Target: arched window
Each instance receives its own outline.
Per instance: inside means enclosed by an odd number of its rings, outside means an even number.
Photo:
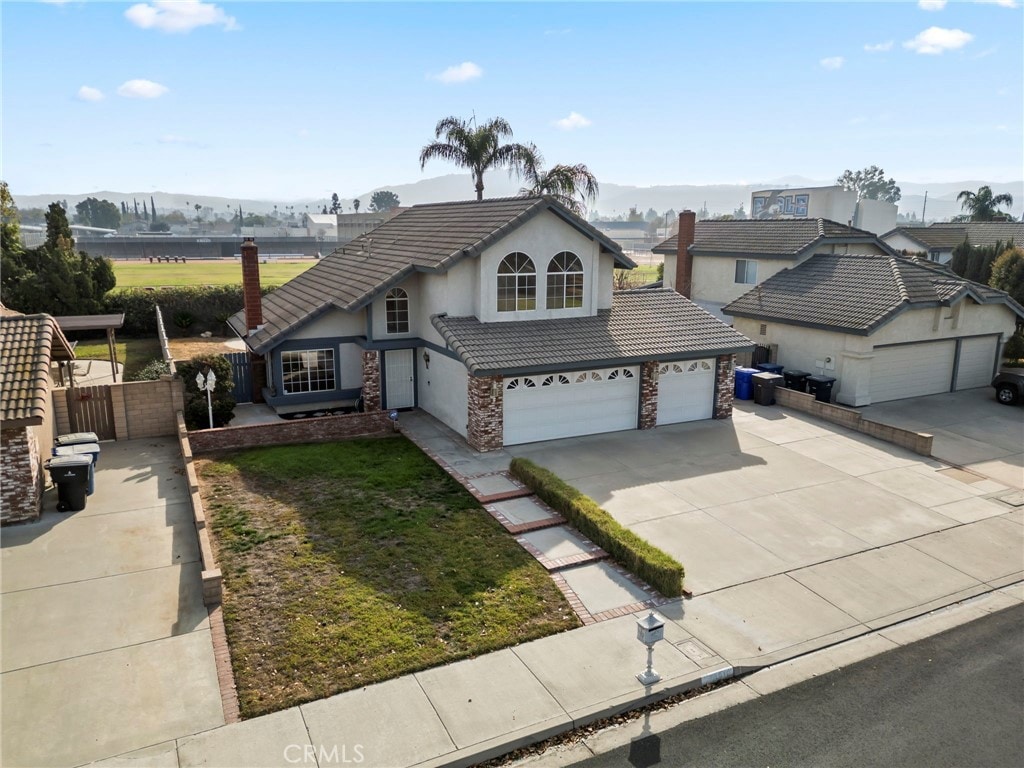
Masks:
[[[386,331],[389,334],[409,333],[409,298],[407,292],[401,288],[391,288],[385,295]]]
[[[533,261],[526,254],[515,252],[506,256],[499,265],[497,280],[497,311],[502,312],[536,309],[536,271]]]
[[[547,308],[552,309],[583,307],[584,276],[582,263],[577,255],[566,251],[558,254],[552,258],[548,265],[547,274]]]

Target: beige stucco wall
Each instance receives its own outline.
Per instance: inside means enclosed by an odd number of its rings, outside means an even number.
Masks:
[[[332,338],[340,336],[364,336],[366,331],[364,314],[362,310],[352,313],[331,309],[287,336],[287,341],[304,339],[327,338]]]
[[[692,285],[694,300],[712,302],[723,304],[733,301],[756,286],[752,284],[741,284],[735,282],[736,259],[725,257],[694,257]],[[753,259],[757,262],[757,282],[759,283],[788,267],[793,266],[795,262],[784,260]],[[668,267],[666,263],[666,276]]]
[[[436,351],[427,350],[430,358],[429,368],[424,360],[423,349],[416,350],[418,403],[419,407],[431,414],[460,434],[466,437],[467,431],[468,397],[467,390],[468,371],[463,364]]]

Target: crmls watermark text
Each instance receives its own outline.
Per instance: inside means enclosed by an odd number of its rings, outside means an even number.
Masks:
[[[329,747],[322,745],[315,746],[307,744],[291,744],[284,748],[284,759],[291,764],[335,765],[354,764],[359,764],[364,761],[363,746],[358,744],[354,745],[336,745]]]

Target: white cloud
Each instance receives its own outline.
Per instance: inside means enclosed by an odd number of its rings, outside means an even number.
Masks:
[[[568,131],[588,127],[592,124],[592,121],[573,110],[569,115],[554,122],[555,126],[563,130]]]
[[[212,3],[204,3],[199,0],[153,0],[149,3],[138,3],[129,8],[124,15],[133,24],[143,29],[155,29],[170,33],[186,33],[198,27],[216,25],[228,30],[239,29],[235,18],[226,14],[223,9]]]
[[[943,10],[947,3],[946,0],[919,0],[918,5],[922,10],[929,11],[939,11]]]
[[[891,40],[875,44],[865,44],[863,49],[867,52],[872,53],[885,52],[891,50],[894,44],[895,43]]]
[[[976,3],[983,4],[992,4],[1011,9],[1018,7],[1016,0],[975,0]]]
[[[821,59],[819,63],[824,69],[831,70],[838,70],[844,65],[845,59],[841,56],[836,56],[832,57],[828,57]]]
[[[79,89],[77,93],[77,98],[83,101],[96,102],[104,100],[104,95],[101,90],[83,84]]]
[[[949,29],[933,26],[921,32],[914,38],[903,43],[904,47],[920,54],[926,54],[937,55],[949,50],[954,50],[962,48],[974,39],[973,35],[959,29]]]
[[[428,76],[445,84],[461,83],[480,78],[483,74],[483,69],[478,65],[469,61],[449,67],[439,74]]]
[[[117,90],[118,95],[127,98],[152,99],[157,98],[165,94],[169,89],[165,86],[155,82],[143,79],[135,79],[124,82]]]

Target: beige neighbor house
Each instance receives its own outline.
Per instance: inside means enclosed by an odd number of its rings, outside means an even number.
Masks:
[[[935,264],[897,256],[836,254],[820,254],[775,274],[723,308],[733,318],[736,329],[761,344],[777,346],[777,362],[786,367],[837,378],[833,395],[839,403],[854,406],[987,386],[998,367],[1002,345],[1024,319],[1024,308],[1005,293],[964,279]]]
[[[678,290],[704,309],[727,322],[732,322],[722,308],[774,274],[798,264],[816,254],[875,254],[892,255],[893,251],[870,232],[821,218],[752,220],[696,221],[693,211],[682,211],[679,221],[679,232],[656,246],[652,251],[664,257],[664,287]]]
[[[966,241],[975,247],[992,247],[999,243],[1006,246],[1011,242],[1019,245],[1024,244],[1024,222],[961,222],[957,223],[937,223],[926,227],[922,226],[912,227],[904,226],[893,229],[880,236],[881,240],[897,252],[907,256],[916,255],[941,264],[948,264],[951,260],[954,249]]]
[[[44,460],[50,454],[54,436],[52,398],[51,361],[75,359],[72,349],[53,317],[44,314],[24,315],[0,306],[0,432],[0,520],[3,524],[33,520],[40,516],[42,491],[46,483]]]
[[[519,197],[413,206],[346,245],[260,301],[255,244],[242,246],[246,308],[228,322],[265,366],[266,379],[255,388],[279,412],[352,405],[361,397],[366,409],[422,408],[462,435],[478,450],[585,434],[648,428],[667,423],[731,416],[734,354],[752,349],[750,341],[675,292],[667,290],[613,292],[613,269],[635,267],[617,243],[549,197]]]

